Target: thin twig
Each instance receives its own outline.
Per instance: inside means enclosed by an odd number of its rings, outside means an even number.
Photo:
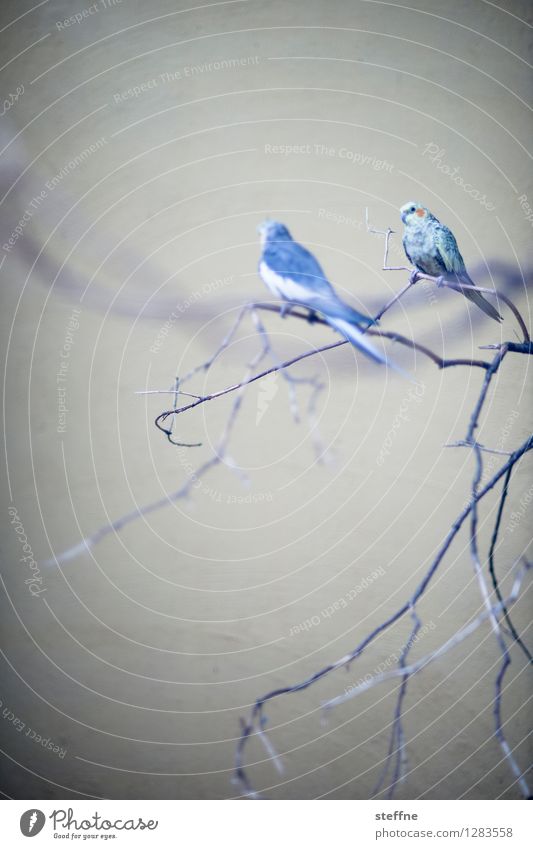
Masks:
[[[495,698],[494,702],[495,734],[507,762],[519,785],[524,798],[529,798],[531,794],[528,784],[509,746],[503,729],[501,711],[502,687],[505,674],[511,663],[511,659],[506,642],[500,627],[498,617],[491,605],[487,586],[480,563],[477,538],[478,512],[478,502],[476,498],[483,471],[483,463],[482,454],[478,447],[474,445],[473,449],[476,462],[476,469],[472,485],[472,509],[470,519],[470,551],[476,577],[491,626],[502,655],[502,666],[495,682]],[[473,420],[475,428],[475,420],[473,416]]]
[[[499,290],[467,284],[456,284],[451,281],[446,280],[443,282],[438,279],[427,277],[427,279],[431,279],[439,285],[461,292],[464,290],[470,290],[479,292],[496,298],[503,301],[513,313],[520,327],[523,334],[523,339],[524,343],[530,343],[530,337],[528,329],[518,309],[510,298]]]
[[[171,410],[165,411],[157,416],[155,420],[156,427],[164,432],[167,431],[160,425],[170,416],[180,414],[196,407],[202,404],[243,388],[271,374],[290,367],[290,366],[307,358],[343,345],[348,343],[345,339],[306,352],[277,365],[275,365],[259,373],[230,386],[216,392],[203,396],[192,402],[184,406]]]
[[[485,446],[478,442],[476,445],[482,452],[491,454],[496,455],[506,456],[510,456],[512,452],[507,451],[499,449],[490,448]],[[448,443],[443,446],[445,448],[450,448],[463,447],[472,448],[472,443],[465,440],[460,440],[452,443]]]
[[[155,420],[156,427],[166,434],[168,429],[162,427],[162,423],[170,416],[174,416],[188,411],[200,405],[223,396],[264,378],[273,373],[287,369],[299,362],[316,355],[348,344],[347,340],[342,339],[335,342],[306,351],[248,378],[217,391],[202,396],[192,395],[193,401],[180,407],[164,411],[157,416]],[[400,334],[379,329],[368,329],[366,334],[386,338],[404,345],[423,354],[433,361],[441,369],[458,366],[478,367],[485,369],[490,369],[490,363],[485,361],[467,358],[444,359],[430,349]],[[291,317],[300,318],[306,318],[301,313],[291,312]],[[251,308],[264,309],[266,305],[260,304],[252,304]],[[278,312],[279,308],[273,311]]]
[[[383,269],[407,271],[410,275],[409,282],[376,313],[376,322],[421,279],[461,292],[470,289],[498,298],[513,312],[522,332],[524,342],[508,342],[484,346],[497,352],[492,361],[466,358],[445,359],[426,346],[399,334],[374,327],[365,328],[363,332],[391,340],[427,357],[440,369],[458,366],[482,368],[485,372],[479,395],[470,419],[465,439],[453,445],[471,448],[476,463],[470,501],[456,519],[420,582],[410,597],[399,609],[371,631],[354,650],[295,685],[281,687],[256,700],[247,721],[243,721],[235,758],[235,777],[245,794],[257,798],[244,765],[245,748],[251,736],[257,736],[277,770],[282,771],[281,759],[266,734],[265,704],[275,698],[304,690],[335,671],[354,662],[378,636],[409,613],[413,623],[396,668],[326,703],[329,708],[383,681],[398,677],[401,681],[397,696],[388,750],[383,771],[374,792],[380,792],[392,767],[392,780],[387,790],[390,798],[406,774],[406,741],[403,723],[403,707],[410,678],[464,639],[484,621],[489,620],[502,656],[502,663],[495,684],[495,735],[524,795],[529,794],[529,788],[505,738],[502,720],[502,686],[511,659],[499,618],[501,613],[506,619],[514,639],[531,658],[512,625],[507,607],[517,596],[521,580],[516,580],[510,598],[504,602],[498,583],[493,561],[501,519],[513,468],[523,455],[533,448],[533,436],[528,438],[520,448],[511,453],[484,447],[474,438],[492,380],[507,353],[533,354],[533,348],[527,328],[518,309],[509,298],[496,290],[456,283],[439,277],[422,274],[407,266],[388,266],[388,257],[393,229],[378,230],[370,226],[367,209],[366,218],[368,232],[384,236]],[[173,409],[160,413],[155,424],[173,445],[193,447],[172,438],[178,415],[207,402],[231,393],[236,393],[223,431],[211,457],[199,466],[187,482],[173,493],[127,514],[104,527],[52,561],[63,562],[92,547],[107,534],[120,531],[125,525],[178,499],[187,497],[194,483],[214,467],[223,463],[234,469],[239,467],[227,455],[228,444],[248,386],[280,370],[288,387],[290,408],[296,422],[300,419],[295,386],[306,383],[311,389],[306,415],[313,429],[316,422],[316,404],[322,385],[317,378],[295,377],[288,371],[295,363],[349,343],[343,339],[302,353],[282,363],[275,354],[266,328],[259,315],[261,310],[285,314],[286,309],[278,304],[252,303],[242,307],[230,329],[212,356],[176,381],[170,390],[147,390],[139,394],[173,394]],[[439,648],[416,663],[408,663],[408,657],[421,625],[416,606],[424,594],[467,517],[470,517],[470,548],[474,571],[484,604],[484,611],[470,624],[453,635]],[[248,315],[261,342],[260,348],[240,381],[218,391],[203,395],[186,392],[181,387],[201,373],[206,374],[217,359],[232,343]],[[504,475],[505,479],[489,553],[489,568],[499,604],[491,605],[487,586],[479,558],[477,535],[478,504]],[[480,489],[483,470],[483,453],[499,454],[508,458],[499,471]],[[294,304],[290,309],[291,318],[327,325],[326,320]],[[256,374],[257,368],[268,356],[274,365]],[[178,407],[180,396],[194,399],[189,403]]]

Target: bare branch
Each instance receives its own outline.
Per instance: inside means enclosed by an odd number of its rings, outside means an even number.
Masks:
[[[513,467],[524,454],[533,449],[533,435],[531,435],[511,456],[498,472],[496,472],[483,488],[473,494],[471,502],[465,506],[454,522],[423,578],[408,601],[399,608],[384,621],[373,629],[352,651],[318,671],[308,678],[296,684],[278,688],[257,699],[252,709],[248,720],[242,723],[242,733],[236,750],[235,767],[235,775],[245,794],[255,793],[248,777],[244,763],[244,752],[247,740],[255,732],[257,725],[262,719],[263,708],[266,703],[281,696],[307,689],[317,681],[350,664],[362,655],[369,644],[414,608],[423,595],[467,517],[472,513],[474,506],[486,496],[509,469]],[[402,676],[410,674],[408,669],[402,668],[395,673]]]
[[[519,310],[508,296],[498,290],[461,283],[457,283],[442,276],[433,276],[420,272],[410,266],[388,266],[388,256],[390,237],[395,231],[390,228],[383,230],[372,227],[369,222],[368,207],[365,211],[367,231],[374,234],[383,235],[385,244],[384,251],[383,270],[390,271],[408,271],[411,275],[409,282],[387,305],[387,309],[394,303],[419,280],[424,279],[434,283],[439,287],[445,287],[460,292],[467,290],[472,290],[488,295],[504,302],[513,313],[519,325],[523,335],[524,343],[530,343],[529,332]]]

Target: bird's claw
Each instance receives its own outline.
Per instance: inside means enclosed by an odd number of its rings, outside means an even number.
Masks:
[[[409,280],[410,285],[415,285],[419,278],[419,273],[416,269],[411,272]]]
[[[437,287],[440,288],[444,287],[446,284],[446,279],[444,275],[441,275],[437,278],[436,283]]]
[[[318,319],[318,317],[316,311],[310,309],[309,312],[308,316],[307,321],[311,324],[315,323]]]

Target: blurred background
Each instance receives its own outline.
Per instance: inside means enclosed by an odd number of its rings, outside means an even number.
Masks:
[[[1,252],[5,443],[2,521],[2,793],[14,798],[233,798],[241,792],[231,781],[239,722],[258,696],[298,681],[344,655],[409,597],[468,498],[474,465],[470,451],[443,447],[463,437],[484,376],[480,369],[438,369],[427,359],[387,342],[389,354],[419,380],[420,390],[345,346],[297,365],[294,376],[319,378],[325,388],[308,420],[309,386],[297,387],[302,421],[294,421],[281,375],[246,391],[224,462],[195,477],[216,449],[234,399],[231,395],[179,417],[176,438],[203,445],[185,450],[171,446],[153,426],[154,416],[172,406],[172,395],[135,395],[141,390],[164,389],[215,352],[245,302],[269,298],[257,274],[257,224],[266,216],[280,219],[314,252],[341,295],[360,310],[374,312],[408,281],[406,272],[383,272],[383,238],[367,232],[365,209],[376,229],[393,228],[390,264],[404,265],[398,207],[414,198],[452,228],[475,282],[507,292],[528,319],[533,187],[530,180],[531,6],[525,1],[412,0],[408,5],[380,0],[171,2],[45,0],[37,5],[6,0],[2,3]],[[281,776],[253,740],[245,753],[253,782],[268,798],[369,798],[384,763],[398,684],[391,681],[335,709],[324,724],[320,705],[364,677],[391,667],[409,633],[408,620],[384,633],[357,662],[304,692],[272,702],[266,709],[272,741],[284,759]],[[493,735],[493,682],[500,663],[494,635],[487,625],[411,682],[404,710],[409,763],[400,798],[519,798],[519,791]],[[421,283],[383,318],[382,329],[402,332],[447,357],[480,357],[479,345],[517,339],[518,326],[507,308],[500,327],[459,295]],[[416,659],[442,643],[482,610],[463,529],[418,608],[424,627],[411,655]],[[479,440],[502,451],[513,451],[530,432],[531,395],[528,357],[506,358],[483,411]],[[514,472],[495,563],[505,594],[530,538],[531,458],[525,456]],[[530,682],[525,655],[514,649],[502,701],[509,744],[523,769],[532,761],[527,737]],[[211,368],[188,383],[192,394],[219,389],[239,379],[261,344],[249,319]],[[262,317],[279,360],[335,340],[330,329],[267,313]],[[162,498],[164,504],[60,563],[45,563],[105,525]],[[480,510],[483,568],[497,508],[497,493]],[[530,614],[526,586],[512,617],[526,640]],[[486,481],[505,459],[487,454]],[[189,481],[187,498],[170,497]]]

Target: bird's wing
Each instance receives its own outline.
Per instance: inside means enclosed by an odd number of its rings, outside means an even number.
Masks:
[[[309,294],[314,294],[324,297],[330,297],[335,294],[333,288],[329,282],[322,268],[314,256],[303,246],[293,241],[273,242],[266,245],[263,255],[263,259],[272,270],[281,277],[289,278],[297,284],[310,290]]]
[[[347,321],[367,325],[374,322],[371,318],[362,314],[342,301],[328,281],[322,268],[313,255],[301,245],[295,242],[273,242],[265,247],[262,258],[272,273],[282,280],[282,287],[285,299],[306,305],[306,306],[327,316],[342,318]]]

